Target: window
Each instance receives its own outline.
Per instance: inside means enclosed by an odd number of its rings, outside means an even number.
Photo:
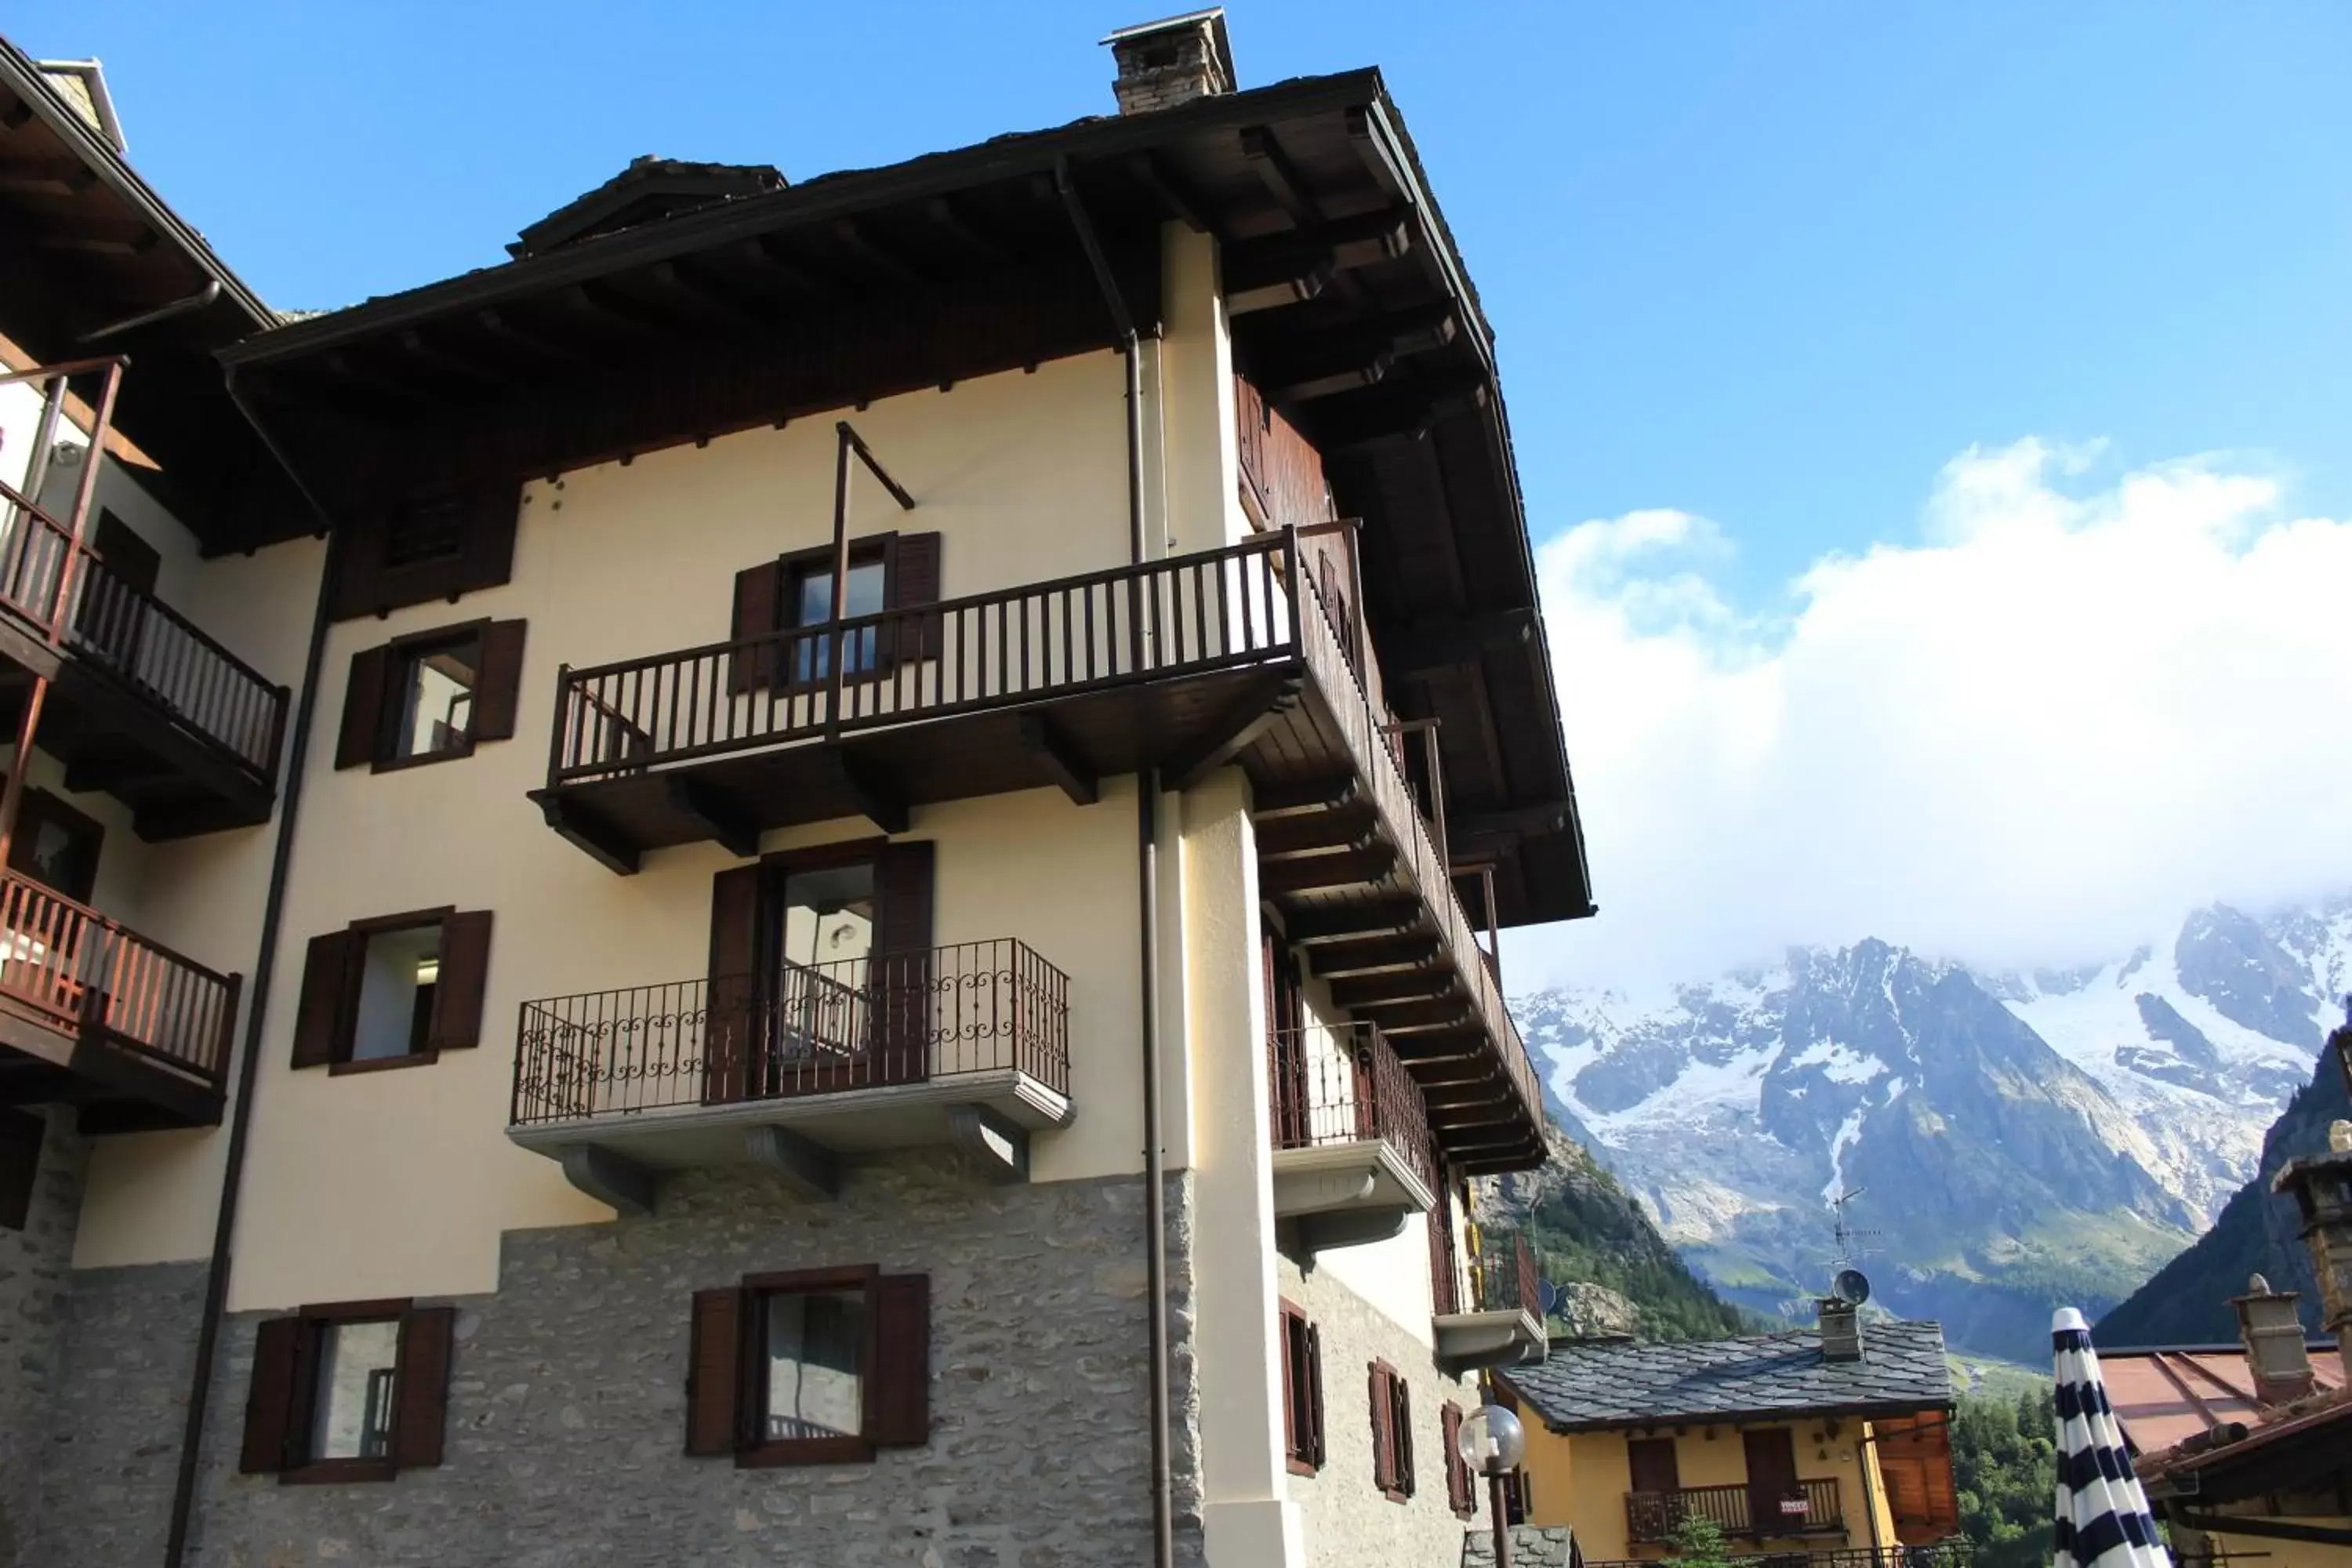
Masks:
[[[1374,1477],[1376,1488],[1391,1501],[1408,1501],[1415,1489],[1409,1389],[1402,1374],[1386,1362],[1375,1361],[1370,1365],[1370,1409],[1373,1440]]]
[[[21,798],[18,824],[9,845],[8,867],[72,901],[87,904],[92,898],[103,837],[101,825],[45,790],[28,789]]]
[[[443,909],[369,919],[310,939],[296,1018],[293,1059],[296,1068],[324,1065],[337,1072],[430,1063],[441,1050],[474,1047],[479,1040],[491,921],[491,913]]]
[[[47,1122],[40,1114],[12,1108],[0,1109],[0,1228],[23,1231],[28,1220],[37,1182]]]
[[[772,633],[823,626],[831,620],[834,551],[828,546],[790,553],[736,574],[730,626],[732,639],[767,638]],[[853,618],[937,604],[940,594],[940,545],[939,533],[893,533],[849,540],[850,569],[845,590],[845,616]],[[739,693],[774,686],[780,671],[787,687],[820,684],[830,679],[833,639],[822,635],[764,641],[729,658],[729,689]],[[900,660],[938,658],[942,639],[942,623],[937,615],[895,616],[851,633],[844,661],[845,676],[879,675]]]
[[[433,494],[394,499],[359,517],[342,532],[333,555],[335,575],[332,616],[339,621],[382,614],[399,607],[458,598],[463,594],[509,582],[522,496],[516,482],[492,479]]]
[[[1325,1461],[1325,1447],[1319,1333],[1299,1307],[1286,1300],[1281,1302],[1278,1322],[1281,1339],[1286,1460],[1290,1474],[1315,1474]]]
[[[1448,1506],[1458,1519],[1468,1520],[1475,1511],[1475,1477],[1469,1466],[1460,1454],[1457,1438],[1465,1414],[1458,1405],[1450,1401],[1443,1405],[1441,1412],[1441,1439],[1445,1468]]]
[[[865,1462],[884,1447],[922,1447],[929,1438],[929,1335],[928,1276],[884,1274],[870,1265],[747,1277],[736,1286],[700,1291],[692,1300],[686,1451],[694,1456],[732,1455],[740,1467]]]
[[[240,1467],[243,1474],[278,1474],[282,1481],[390,1480],[401,1469],[438,1466],[443,1453],[455,1309],[386,1300],[306,1306],[297,1315],[265,1321],[257,1326]]]
[[[515,731],[526,622],[482,622],[425,632],[357,652],[352,656],[336,757],[337,768],[368,765],[378,771],[470,755],[478,742],[510,738]]]

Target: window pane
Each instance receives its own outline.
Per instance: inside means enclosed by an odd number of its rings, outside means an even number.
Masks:
[[[852,563],[845,599],[845,618],[877,614],[884,609],[885,565],[881,560]],[[810,569],[800,576],[794,624],[800,626],[818,626],[831,620],[832,572],[829,566]],[[817,637],[797,642],[794,657],[795,679],[803,682],[830,675],[832,638]],[[862,627],[850,637],[845,669],[852,673],[872,669],[877,662],[877,627]]]
[[[309,1455],[314,1459],[384,1458],[389,1452],[398,1338],[397,1321],[331,1323],[321,1337],[317,1403]]]
[[[865,1303],[861,1293],[775,1294],[765,1299],[764,1438],[772,1440],[857,1435],[861,1427],[862,1408],[860,1366],[865,1330]]]
[[[407,657],[402,674],[402,708],[393,752],[395,758],[436,754],[463,750],[469,738],[473,690],[477,681],[479,656],[478,640],[469,640],[418,651]]]
[[[369,939],[365,950],[351,1050],[353,1061],[394,1058],[422,1052],[426,1046],[438,968],[440,929],[438,924],[377,932]]]
[[[803,1061],[821,1054],[833,1057],[862,1050],[867,1024],[866,961],[873,950],[876,930],[874,868],[868,863],[793,874],[785,879],[778,930],[782,961],[777,967],[777,1054],[782,1061]]]

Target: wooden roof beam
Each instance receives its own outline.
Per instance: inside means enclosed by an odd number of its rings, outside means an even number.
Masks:
[[[1297,167],[1284,152],[1270,127],[1261,126],[1244,127],[1239,133],[1242,151],[1262,184],[1301,230],[1311,230],[1320,225],[1322,216]]]
[[[596,363],[593,356],[579,352],[519,324],[509,313],[494,309],[486,309],[476,313],[475,321],[490,337],[530,354],[565,364],[584,367]]]
[[[993,266],[1010,266],[1019,259],[1013,251],[981,226],[962,204],[945,195],[930,197],[925,204],[925,213],[930,222],[969,251]]]
[[[675,260],[655,262],[651,272],[665,287],[730,324],[740,327],[763,328],[768,324],[766,316],[751,309],[727,289],[697,269]]]
[[[1136,153],[1129,161],[1129,169],[1139,181],[1153,192],[1171,214],[1193,232],[1206,234],[1223,242],[1226,238],[1221,227],[1209,216],[1210,207],[1166,162],[1155,153],[1146,151]]]
[[[1522,647],[1534,642],[1538,613],[1531,608],[1516,608],[1422,626],[1406,627],[1380,637],[1376,649],[1385,666],[1408,673],[1454,668],[1475,661],[1486,653]]]
[[[734,248],[736,254],[769,273],[791,288],[829,301],[839,301],[846,297],[846,290],[836,280],[810,268],[801,258],[788,253],[782,236],[769,233],[739,242]]]
[[[1572,807],[1567,802],[1547,802],[1505,809],[1449,815],[1448,833],[1456,839],[1486,837],[1538,836],[1565,832]]]
[[[41,235],[35,242],[41,248],[88,253],[133,256],[145,254],[160,241],[154,229],[137,218],[76,218],[74,232]]]
[[[0,163],[0,189],[42,195],[76,195],[97,183],[97,174],[79,160],[67,158],[36,158]]]
[[[1463,413],[1483,410],[1493,397],[1483,372],[1450,372],[1420,375],[1343,406],[1318,411],[1310,436],[1328,457],[1341,448],[1401,436],[1423,437],[1437,421]]]
[[[499,386],[507,384],[510,378],[502,371],[478,363],[445,347],[427,342],[415,328],[404,329],[398,339],[402,349],[407,356],[439,373],[482,386]]]
[[[1366,901],[1305,908],[1286,912],[1282,923],[1285,937],[1295,946],[1363,940],[1376,936],[1404,936],[1422,929],[1426,910],[1417,899],[1386,898]]]
[[[830,234],[862,262],[903,286],[929,289],[935,281],[893,253],[876,238],[869,226],[851,216],[835,218],[830,226]]]

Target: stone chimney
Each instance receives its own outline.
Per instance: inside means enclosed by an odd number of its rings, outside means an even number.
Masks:
[[[1835,1298],[1818,1299],[1819,1326],[1823,1361],[1833,1363],[1857,1362],[1864,1357],[1863,1339],[1856,1305]]]
[[[1114,87],[1120,114],[1133,114],[1171,108],[1200,98],[1235,91],[1235,77],[1223,8],[1217,7],[1116,30],[1101,41],[1112,49],[1117,70]]]
[[[2300,1297],[2294,1292],[2273,1292],[2261,1273],[2251,1278],[2248,1293],[2230,1300],[2238,1319],[2240,1337],[2253,1377],[2257,1402],[2265,1405],[2283,1405],[2309,1394],[2315,1386],[2297,1305]]]
[[[2328,1153],[2299,1157],[2287,1162],[2273,1179],[2273,1191],[2293,1194],[2303,1220],[2301,1235],[2310,1251],[2321,1294],[2321,1313],[2324,1329],[2336,1337],[2348,1384],[2352,1384],[2352,1121],[2337,1121],[2330,1128]]]

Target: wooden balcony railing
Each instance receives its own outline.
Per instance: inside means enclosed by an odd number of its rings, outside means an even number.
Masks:
[[[1771,1492],[1745,1483],[1626,1494],[1628,1540],[1639,1542],[1664,1541],[1685,1519],[1696,1518],[1714,1522],[1726,1535],[1764,1538],[1838,1532],[1845,1529],[1839,1484],[1835,1478],[1800,1479],[1785,1493]]]
[[[1477,1299],[1479,1311],[1522,1311],[1539,1323],[1544,1321],[1538,1289],[1538,1272],[1536,1258],[1524,1233],[1483,1231],[1477,1262]]]
[[[158,1061],[216,1088],[224,1081],[241,982],[236,975],[222,975],[21,876],[0,873],[0,997],[29,1010],[42,1022],[68,1036],[94,1037]]]
[[[159,599],[122,581],[86,544],[76,548],[69,530],[15,489],[0,482],[0,606],[37,634],[117,677],[173,724],[223,752],[262,784],[274,781],[289,696]]]
[[[773,973],[692,980],[524,1003],[520,1011],[510,1121],[518,1126],[679,1107],[867,1089],[986,1071],[1017,1070],[1060,1094],[1068,1091],[1067,977],[1019,941],[1002,939],[812,965],[785,964]]]
[[[1338,1026],[1316,1025],[1275,1032],[1268,1041],[1272,1089],[1272,1142],[1278,1151],[1351,1142],[1386,1142],[1433,1193],[1439,1181],[1423,1095],[1375,1025],[1360,1022]]]
[[[1919,1545],[1729,1554],[1720,1560],[1729,1568],[1971,1568],[1975,1561],[1973,1542],[1957,1537],[1947,1541]],[[1657,1568],[1657,1559],[1586,1560],[1583,1568]]]
[[[1501,1065],[1532,1125],[1542,1125],[1542,1099],[1534,1068],[1402,763],[1385,709],[1376,709],[1349,656],[1339,621],[1298,564],[1297,531],[1287,529],[1216,550],[587,668],[561,669],[548,778],[551,789],[782,745],[1255,665],[1303,661],[1319,688],[1406,873],[1418,888],[1482,1023],[1500,1046]]]

